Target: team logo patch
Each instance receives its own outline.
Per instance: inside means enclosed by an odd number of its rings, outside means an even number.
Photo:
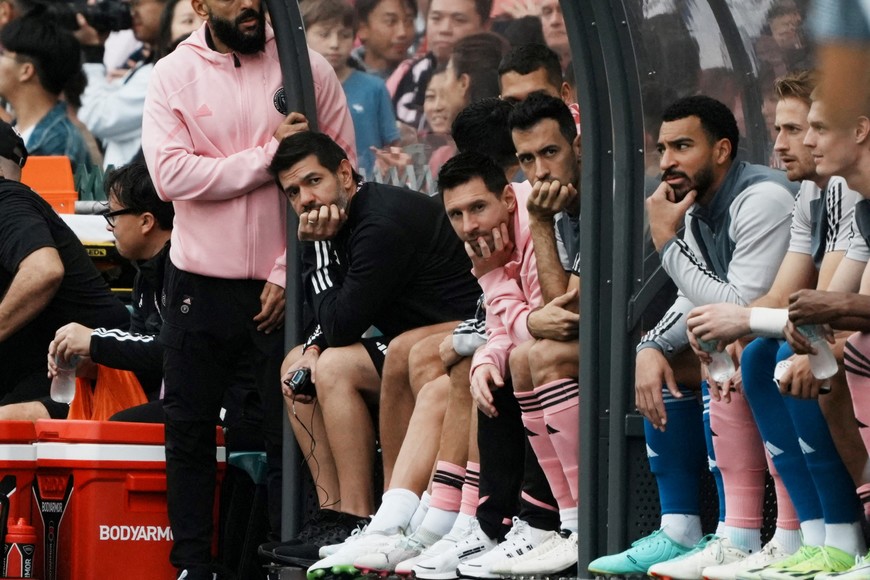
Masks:
[[[285,91],[283,87],[281,87],[276,92],[273,97],[273,103],[276,109],[279,113],[283,115],[287,115],[288,113]]]

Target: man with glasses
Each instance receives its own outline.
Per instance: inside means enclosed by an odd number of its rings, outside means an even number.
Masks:
[[[159,397],[162,374],[163,349],[156,339],[162,325],[160,301],[165,264],[168,257],[174,212],[172,204],[159,200],[144,163],[134,163],[109,173],[105,185],[108,201],[108,211],[103,214],[120,255],[132,262],[137,271],[133,285],[129,331],[103,328],[93,329],[79,323],[71,323],[59,328],[49,347],[49,373],[56,374],[55,359],[68,361],[74,356],[89,357],[92,362],[112,368],[131,371],[135,373],[148,400],[155,400]],[[26,405],[40,405],[36,402]]]
[[[28,158],[22,137],[7,123],[0,121],[0,293],[3,297],[0,303],[0,414],[8,404],[42,400],[43,411],[53,418],[65,418],[69,405],[52,402],[48,397],[50,382],[46,373],[46,349],[58,328],[74,321],[90,327],[125,328],[129,325],[129,315],[123,304],[110,291],[75,234],[49,205],[34,192],[19,182],[22,167]]]
[[[80,29],[75,33],[83,47],[84,69],[88,79],[78,116],[96,138],[104,144],[104,167],[118,167],[131,161],[141,151],[142,119],[146,93],[154,63],[153,45],[158,41],[160,17],[165,0],[132,0],[129,4],[132,18],[132,28],[135,38],[144,44],[127,59],[134,63],[123,76],[111,78],[103,63],[106,35],[99,33],[85,21],[84,16],[78,15]]]

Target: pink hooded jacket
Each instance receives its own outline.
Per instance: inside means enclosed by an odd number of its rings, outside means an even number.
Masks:
[[[532,186],[527,182],[512,184],[517,200],[517,209],[514,215],[514,253],[504,267],[496,269],[480,277],[478,281],[484,293],[486,306],[486,328],[488,336],[487,343],[477,350],[473,358],[471,371],[484,364],[494,364],[503,376],[507,376],[507,362],[510,351],[516,346],[533,338],[527,327],[528,315],[533,309],[541,305],[542,297],[536,269],[536,261],[529,226],[526,205]]]
[[[216,52],[206,44],[206,26],[202,27],[170,54],[157,63],[151,77],[144,110],[142,145],[146,162],[160,198],[175,204],[175,218],[170,255],[173,265],[187,272],[219,278],[267,280],[282,287],[285,283],[286,201],[267,169],[279,144],[272,134],[288,113],[273,30],[268,25],[265,51],[249,55]],[[356,165],[354,130],[341,85],[329,63],[318,54],[309,50],[315,93],[319,129],[333,138],[348,154],[352,164]]]

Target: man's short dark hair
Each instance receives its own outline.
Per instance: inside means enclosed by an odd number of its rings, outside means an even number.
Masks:
[[[560,132],[570,145],[577,136],[577,128],[572,113],[568,107],[562,100],[543,93],[533,93],[528,98],[514,106],[509,119],[511,130],[527,131],[544,119],[553,119],[558,123]]]
[[[475,11],[478,15],[482,24],[489,21],[492,8],[493,0],[472,0],[475,7]],[[428,3],[427,11],[431,9],[431,0]]]
[[[67,84],[81,69],[80,53],[81,49],[79,42],[68,30],[62,28],[44,14],[42,9],[35,8],[23,16],[12,20],[4,26],[0,34],[0,42],[5,50],[14,52],[21,58],[29,59],[34,65],[39,82],[45,90],[54,95],[59,95]]]
[[[367,22],[370,15],[379,4],[385,0],[357,0],[354,5],[358,22]],[[402,0],[411,13],[416,16],[418,9],[416,0]]]
[[[503,58],[498,68],[499,77],[509,72],[513,72],[520,75],[527,75],[543,68],[546,73],[548,82],[560,90],[563,79],[561,66],[558,55],[550,48],[542,44],[525,44],[516,47],[509,51]]]
[[[445,190],[454,188],[465,184],[476,178],[480,178],[490,192],[494,194],[497,198],[501,198],[502,193],[508,183],[503,171],[495,163],[492,159],[478,152],[468,151],[454,156],[442,165],[438,175],[438,189],[442,194]]]
[[[662,122],[670,122],[693,116],[698,117],[704,131],[710,139],[711,143],[723,139],[729,140],[731,144],[730,158],[735,159],[739,142],[739,130],[734,115],[728,107],[716,99],[703,95],[696,95],[680,99],[668,106],[662,114]]]
[[[516,152],[511,136],[508,121],[513,108],[511,104],[496,97],[490,97],[471,103],[458,114],[452,125],[451,135],[459,152],[473,151],[485,155],[493,160],[503,171],[517,163]]]
[[[342,160],[348,160],[347,154],[334,140],[324,133],[309,131],[294,134],[282,140],[267,170],[277,179],[280,172],[287,170],[309,156],[314,155],[320,165],[332,173],[337,173]],[[355,182],[361,181],[361,177],[352,169]]]
[[[145,164],[141,162],[134,162],[109,171],[106,175],[104,182],[104,189],[107,197],[113,196],[123,208],[130,209],[136,214],[150,213],[154,216],[159,227],[163,230],[171,230],[173,226],[174,210],[172,203],[163,201],[159,198]]]

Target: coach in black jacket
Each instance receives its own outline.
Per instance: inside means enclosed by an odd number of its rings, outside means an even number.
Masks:
[[[461,241],[456,237],[439,200],[407,189],[361,181],[342,150],[329,136],[309,131],[286,138],[278,148],[270,168],[300,220],[298,236],[302,244],[304,297],[313,310],[316,327],[304,345],[294,349],[284,361],[285,380],[297,369],[309,368],[316,388],[318,405],[312,405],[312,397],[298,397],[285,386],[293,428],[317,483],[321,504],[341,505],[336,527],[349,526],[374,511],[372,476],[374,461],[374,427],[368,410],[377,408],[381,371],[390,339],[411,330],[472,317],[481,290],[470,272],[471,265]],[[368,328],[374,327],[381,333],[371,338],[361,338]]]

